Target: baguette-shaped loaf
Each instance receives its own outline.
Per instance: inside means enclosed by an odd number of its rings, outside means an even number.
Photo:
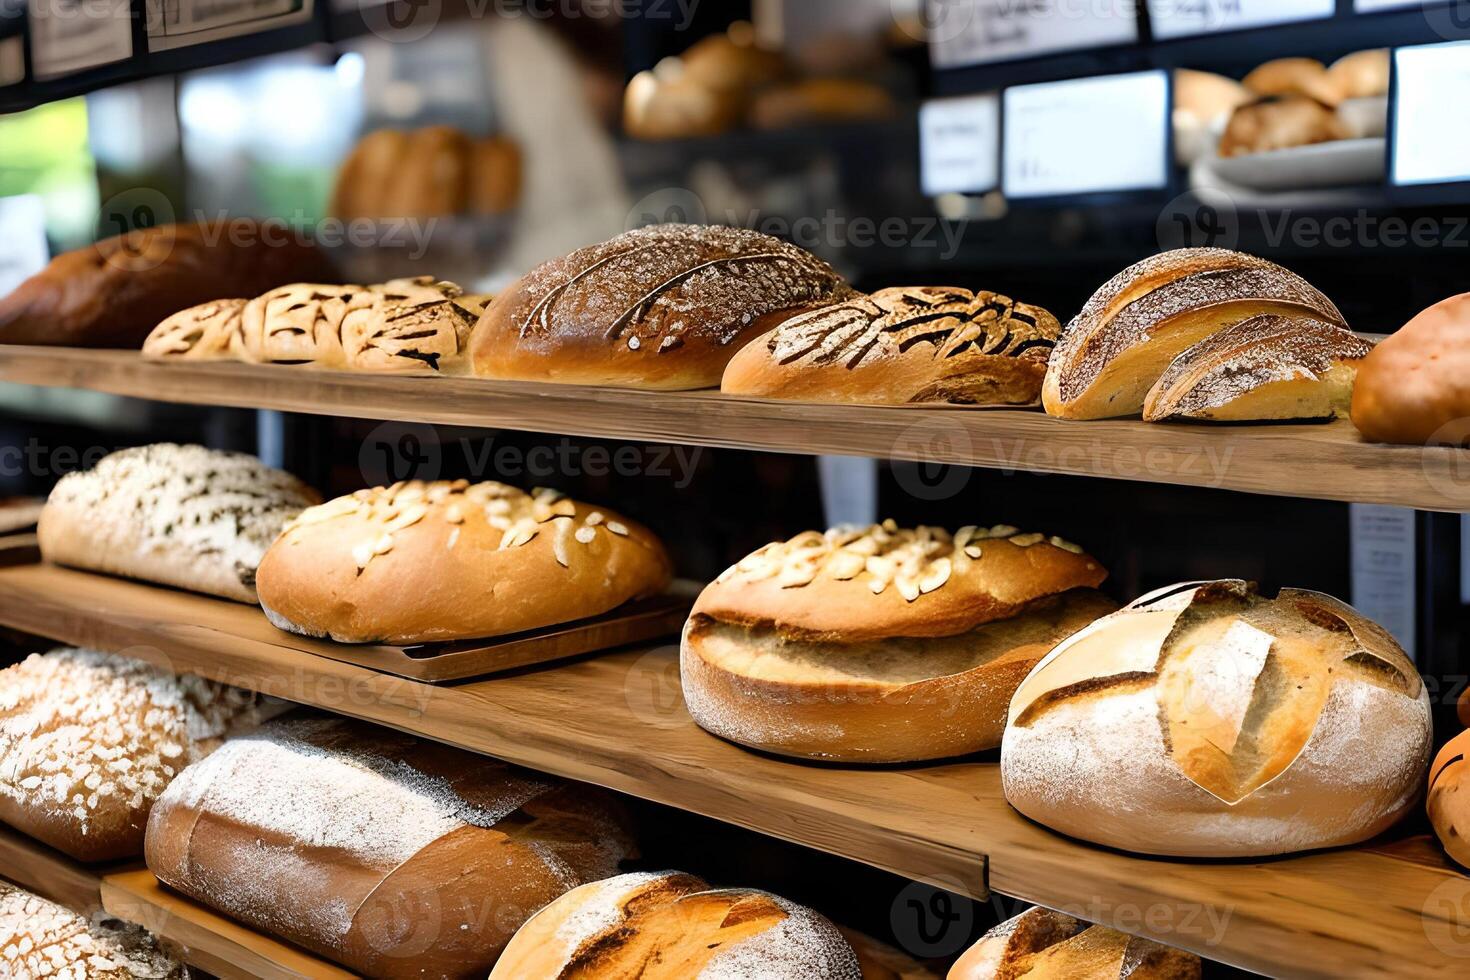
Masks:
[[[633,849],[620,811],[609,797],[595,789],[567,784],[479,756],[345,719],[309,717],[276,721],[250,736],[232,740],[178,777],[159,800],[149,821],[146,856],[149,868],[166,884],[242,922],[290,940],[370,977],[484,978],[507,941],[530,915],[572,887],[612,875]]]
[[[886,289],[792,318],[742,349],[726,368],[721,386],[726,393],[801,400],[885,404],[927,403],[1027,405],[1038,403],[1047,360],[1061,330],[1057,319],[1044,309],[1019,303],[999,294],[954,288],[915,287]]]
[[[1360,366],[1354,389],[1351,414],[1355,426],[1370,441],[1416,445],[1470,446],[1470,293],[1455,296],[1429,307],[1375,347]]]
[[[1068,915],[1036,906],[994,927],[959,959],[949,972],[947,980],[1135,980],[1198,980],[1202,974],[1201,959],[1196,955],[1101,926],[1091,926]]]
[[[1140,414],[1148,392],[1178,354],[1222,329],[1262,314],[1306,315],[1346,328],[1343,318],[1333,303],[1295,274],[1257,257],[1224,249],[1194,248],[1165,252],[1131,266],[1102,287],[1063,331],[1046,373],[1042,397],[1047,413],[1060,418],[1091,419]]]
[[[1449,857],[1464,867],[1470,868],[1470,765],[1466,762],[1470,753],[1470,731],[1464,731],[1445,744],[1435,758],[1430,769],[1427,800],[1427,811],[1436,834]]]
[[[92,470],[69,473],[55,485],[38,522],[39,547],[46,560],[84,569],[146,580],[250,603],[255,602],[255,571],[263,554],[288,520],[320,499],[313,491],[290,474],[266,466],[252,456],[195,446],[163,443],[117,451],[103,458]]]
[[[65,907],[0,881],[0,976],[17,980],[185,980],[190,975],[184,965],[159,945],[156,939],[139,926],[101,917],[91,922]]]

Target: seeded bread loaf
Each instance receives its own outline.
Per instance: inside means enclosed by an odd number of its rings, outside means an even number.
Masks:
[[[270,468],[251,456],[190,445],[163,443],[117,451],[103,458],[92,470],[69,473],[55,485],[38,522],[39,547],[45,560],[79,568],[135,578],[251,603],[255,602],[255,566],[288,519],[320,500],[316,493],[288,473]]]
[[[916,287],[886,289],[792,318],[743,348],[726,367],[721,386],[726,393],[801,400],[887,404],[933,403],[1027,405],[1037,403],[1049,355],[1061,330],[1058,321],[1047,310],[1016,302],[999,294],[954,288]]]
[[[188,969],[141,927],[109,919],[91,921],[46,899],[0,881],[0,976],[21,980],[188,980]]]
[[[541,265],[490,303],[471,340],[475,374],[485,377],[665,389],[715,388],[728,361],[744,345],[791,316],[845,298],[850,291],[830,266],[802,249],[755,232],[734,228],[669,224],[640,229]]]
[[[1470,446],[1470,292],[1447,299],[1423,311],[1386,339],[1364,360],[1358,372],[1351,407],[1351,418],[1366,440],[1417,445]]]
[[[960,529],[954,536],[934,528],[900,529],[890,522],[869,528],[838,528],[768,545],[725,572],[700,595],[684,628],[680,676],[692,719],[708,731],[749,747],[791,756],[852,762],[888,763],[943,758],[987,749],[999,744],[1010,694],[1055,643],[1117,607],[1093,589],[1107,577],[1102,567],[1073,544],[1005,527]]]
[[[1065,834],[1125,850],[1156,854],[1214,858],[1263,856],[1361,842],[1387,829],[1409,810],[1421,794],[1432,734],[1427,693],[1411,663],[1387,632],[1335,598],[1289,588],[1267,600],[1242,581],[1175,586],[1149,595],[1065,640],[1028,675],[1012,699],[1000,756],[1005,796],[1022,814]]]
[[[671,580],[671,566],[663,546],[650,531],[625,518],[545,489],[528,493],[499,483],[459,481],[413,482],[359,491],[306,511],[288,525],[260,563],[257,584],[261,605],[272,622],[284,630],[346,642],[416,643],[498,636],[598,615],[632,599],[659,593]]]
[[[994,927],[953,966],[946,980],[1200,980],[1203,966],[1198,956],[1101,926],[1091,926],[1068,915],[1041,907],[1034,907]]]
[[[507,941],[531,914],[569,889],[613,874],[633,849],[620,809],[606,793],[517,769],[487,758],[346,719],[309,716],[276,721],[250,736],[232,740],[178,777],[155,806],[147,828],[147,865],[166,885],[255,928],[299,944],[368,977],[484,978]]]
[[[1470,784],[1470,769],[1465,760],[1470,753],[1470,731],[1464,731],[1443,746],[1430,767],[1427,801],[1427,812],[1436,834],[1449,857],[1463,867],[1470,868]]]

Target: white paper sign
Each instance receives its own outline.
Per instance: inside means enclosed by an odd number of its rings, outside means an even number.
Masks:
[[[127,59],[132,56],[132,26],[129,0],[47,0],[27,4],[27,12],[30,25],[33,72],[37,79],[52,79]]]
[[[1330,18],[1336,14],[1336,0],[1147,0],[1154,38],[1161,40],[1291,22]]]
[[[0,198],[0,295],[7,295],[24,280],[39,271],[47,264],[49,257],[45,231],[45,213],[42,199],[35,194]]]
[[[1138,17],[1134,0],[927,0],[925,12],[932,61],[938,69],[997,62],[1058,52],[1135,43],[1139,38]]]
[[[1167,187],[1169,160],[1169,89],[1167,72],[1161,70],[1012,87],[1005,90],[1002,183],[1006,196],[1018,198],[1163,188]]]
[[[150,51],[169,50],[246,34],[261,32],[304,22],[311,17],[312,0],[146,0],[148,46]]]
[[[990,190],[999,185],[1000,115],[1000,99],[995,93],[930,101],[921,106],[919,116],[922,189],[926,195],[935,196],[946,193],[976,193]]]
[[[1354,607],[1389,631],[1412,658],[1415,652],[1416,634],[1416,580],[1415,513],[1412,509],[1377,505],[1350,504],[1352,603]]]
[[[23,39],[19,35],[0,39],[0,87],[18,84],[24,80],[25,71]]]
[[[1470,41],[1400,48],[1395,51],[1396,95],[1393,107],[1395,142],[1390,168],[1391,181],[1399,186],[1470,180],[1470,128],[1465,125],[1465,107],[1470,104]]]
[[[1354,11],[1358,13],[1367,13],[1395,9],[1404,9],[1424,6],[1426,0],[1355,0]]]

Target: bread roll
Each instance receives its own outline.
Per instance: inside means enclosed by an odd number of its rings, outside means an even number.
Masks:
[[[638,72],[628,83],[624,93],[623,126],[629,137],[646,140],[676,139],[718,135],[733,128],[738,121],[742,110],[743,97],[731,92],[712,88],[689,73],[679,59],[672,58],[663,60],[655,69]]]
[[[255,572],[262,555],[288,520],[321,498],[291,474],[267,467],[252,456],[195,446],[162,443],[117,451],[101,459],[94,469],[67,474],[53,488],[38,523],[38,544],[45,560],[84,569],[135,578],[251,603],[255,602]]]
[[[1334,111],[1309,98],[1302,96],[1287,96],[1241,106],[1234,111],[1221,137],[1218,149],[1219,157],[1232,157],[1345,139],[1352,135],[1346,125]]]
[[[886,289],[792,318],[742,349],[727,366],[720,386],[726,393],[802,400],[886,404],[928,403],[1029,405],[1038,401],[1048,358],[1060,332],[1060,324],[1048,311],[992,293],[953,288],[913,287]]]
[[[724,368],[741,346],[794,315],[846,298],[850,291],[831,267],[804,250],[759,233],[735,228],[670,224],[636,230],[541,265],[491,302],[472,337],[474,371],[484,377],[666,389],[717,387]]]
[[[453,216],[467,211],[473,143],[465,133],[451,126],[436,125],[422,128],[410,134],[402,155],[382,192],[379,211],[370,217],[389,218],[429,218]]]
[[[1186,349],[1225,328],[1263,314],[1304,315],[1347,328],[1341,314],[1329,299],[1296,275],[1266,260],[1242,253],[1216,248],[1190,248],[1165,252],[1130,266],[1098,290],[1063,332],[1048,365],[1041,396],[1047,413],[1060,418],[1091,419],[1135,415],[1142,411],[1146,395],[1174,359]]]
[[[137,348],[157,323],[179,309],[222,298],[253,295],[302,278],[331,282],[337,277],[326,257],[288,227],[266,227],[245,218],[206,225],[163,225],[101,240],[93,245],[58,255],[43,269],[0,300],[0,343],[101,347]]]
[[[188,969],[141,927],[106,918],[91,922],[66,908],[0,881],[0,974],[14,980],[172,980],[186,980],[190,975]]]
[[[1343,99],[1384,97],[1389,93],[1391,74],[1391,57],[1389,48],[1381,48],[1356,52],[1345,56],[1334,62],[1328,70],[1329,79]]]
[[[810,78],[787,85],[770,88],[755,97],[749,109],[749,122],[755,129],[776,130],[829,123],[887,119],[896,113],[896,103],[887,90],[878,85],[863,80],[840,78]]]
[[[619,811],[606,794],[509,767],[490,759],[345,719],[308,717],[271,723],[256,734],[233,740],[182,773],[158,801],[148,824],[147,865],[165,884],[253,927],[277,935],[371,977],[483,978],[512,934],[536,910],[576,885],[612,875],[632,848]]]
[[[453,127],[440,125],[409,131],[379,129],[362,136],[339,170],[329,213],[344,220],[453,217],[466,214],[493,215],[512,210],[519,196],[521,185],[520,153],[514,142],[501,136],[476,139]]]
[[[839,528],[765,546],[725,572],[699,596],[683,633],[680,672],[686,703],[695,722],[716,735],[753,748],[797,757],[868,763],[908,762],[956,756],[995,747],[1004,729],[1006,704],[1017,685],[1054,644],[1117,606],[1092,590],[1107,576],[1101,565],[1070,543],[1008,528],[962,528],[954,536],[935,528],[901,529],[889,522],[868,528]]]
[[[1207,124],[1228,114],[1239,106],[1251,100],[1253,96],[1241,83],[1222,75],[1209,72],[1180,68],[1173,71],[1175,110],[1186,114],[1199,123]]]
[[[1428,697],[1417,672],[1387,632],[1339,601],[1317,593],[1285,589],[1274,599],[1262,598],[1245,582],[1224,581],[1160,589],[1065,640],[1025,679],[1011,702],[1001,755],[1002,784],[1008,801],[1027,816],[1065,834],[1125,850],[1154,854],[1213,858],[1261,856],[1357,843],[1386,830],[1411,808],[1422,790],[1431,737]]]
[[[177,676],[135,660],[89,650],[64,648],[35,655],[0,672],[0,820],[83,862],[110,861],[141,855],[148,811],[176,773],[214,749],[227,733],[253,726],[262,715],[258,696],[188,675]]]
[[[977,944],[969,949],[951,969],[946,980],[1198,980],[1203,973],[1199,956],[1101,926],[1091,926],[1070,916],[1040,907],[1033,907],[990,930]]]
[[[1329,419],[1347,415],[1358,365],[1373,345],[1338,326],[1308,317],[1265,314],[1227,328],[1184,351],[1169,366],[1147,395],[1142,413],[1146,422],[1179,419],[1226,421]]]
[[[1467,768],[1466,757],[1470,752],[1470,731],[1464,731],[1443,746],[1431,764],[1428,784],[1427,811],[1435,832],[1449,857],[1464,867],[1470,868],[1470,787],[1465,786],[1470,777],[1470,767]]]
[[[1354,389],[1351,410],[1353,422],[1367,440],[1390,443],[1470,446],[1470,324],[1470,292],[1449,298],[1423,311],[1375,348],[1361,364]]]
[[[650,531],[618,515],[543,489],[528,493],[499,483],[413,481],[360,491],[305,511],[286,528],[261,561],[257,582],[261,607],[274,625],[289,631],[346,642],[421,643],[504,635],[598,615],[627,601],[661,592],[671,580],[671,566],[663,546]]]
[[[693,44],[681,57],[685,71],[695,81],[711,90],[734,94],[742,99],[755,90],[779,80],[787,69],[781,53],[765,49],[757,43],[755,30],[749,22],[737,21],[724,32],[706,36]]]
[[[384,217],[382,203],[386,190],[396,179],[410,143],[410,134],[405,131],[385,128],[369,132],[360,138],[338,171],[329,211],[334,216],[344,220]]]
[[[1293,57],[1274,60],[1261,65],[1243,79],[1244,86],[1256,95],[1265,97],[1297,95],[1308,97],[1333,108],[1343,99],[1343,93],[1321,62],[1311,58]]]
[[[480,215],[497,215],[512,211],[519,201],[523,181],[522,174],[523,168],[520,147],[512,140],[502,136],[493,136],[476,141],[473,148],[470,190],[468,206],[472,213]]]

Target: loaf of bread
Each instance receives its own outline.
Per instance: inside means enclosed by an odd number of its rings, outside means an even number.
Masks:
[[[1344,56],[1333,63],[1327,72],[1330,81],[1343,99],[1384,97],[1389,93],[1391,74],[1391,56],[1388,48],[1380,48],[1360,51]]]
[[[1371,441],[1417,445],[1470,446],[1470,292],[1430,306],[1381,343],[1366,357],[1358,371],[1351,407],[1352,420],[1364,437]]]
[[[54,486],[38,522],[39,546],[44,559],[63,565],[155,582],[250,603],[255,603],[255,570],[263,554],[288,520],[321,498],[293,475],[266,466],[252,456],[195,446],[163,443],[117,451],[103,458],[92,470],[69,473]]]
[[[147,830],[147,866],[168,886],[255,928],[281,937],[372,977],[483,978],[515,931],[531,914],[573,887],[612,875],[633,849],[619,808],[607,795],[393,731],[339,718],[304,717],[272,722],[255,734],[232,740],[178,776],[155,806]]]
[[[832,267],[799,248],[759,233],[735,228],[670,224],[639,229],[541,265],[491,302],[471,339],[475,373],[486,377],[666,389],[717,387],[727,362],[742,346],[793,315],[846,298],[850,291]]]
[[[1203,972],[1199,956],[1101,926],[1091,926],[1068,915],[1038,906],[1031,908],[993,928],[961,957],[949,972],[947,980],[1199,980]]]
[[[1149,595],[1065,640],[1030,673],[1012,700],[1000,757],[1005,797],[1023,814],[1062,833],[1120,849],[1155,854],[1213,858],[1261,856],[1358,843],[1394,824],[1419,799],[1432,740],[1428,696],[1415,668],[1387,632],[1340,601],[1318,593],[1285,589],[1274,599],[1263,598],[1242,581],[1175,586]]]
[[[1218,248],[1188,248],[1161,253],[1127,268],[1098,290],[1063,332],[1049,363],[1041,397],[1048,414],[1067,419],[1093,419],[1140,414],[1149,391],[1179,353],[1225,328],[1263,314],[1304,315],[1346,328],[1343,317],[1331,301],[1295,274],[1255,256]]]
[[[1431,765],[1428,784],[1427,812],[1435,832],[1448,856],[1463,867],[1470,868],[1470,785],[1470,769],[1465,758],[1470,752],[1470,731],[1464,731],[1443,746]]]
[[[212,751],[227,734],[251,727],[272,709],[251,693],[186,675],[176,676],[142,662],[89,650],[66,648],[32,656],[0,672],[0,820],[81,861],[109,861],[141,855],[147,816],[154,802],[178,771]]]
[[[1219,156],[1228,158],[1344,139],[1351,135],[1347,126],[1333,110],[1310,98],[1298,95],[1280,97],[1244,105],[1235,109],[1221,137],[1218,149]]]
[[[478,140],[451,126],[439,125],[408,131],[381,128],[362,137],[342,165],[333,191],[330,213],[344,220],[454,217],[461,215],[496,215],[512,210],[519,198],[522,180],[520,151],[514,142],[498,135]]]
[[[1304,96],[1327,106],[1336,107],[1343,97],[1343,92],[1320,61],[1303,57],[1290,57],[1270,61],[1259,66],[1243,79],[1244,86],[1258,96]]]
[[[742,101],[751,93],[780,80],[788,68],[780,52],[759,45],[754,26],[749,21],[736,21],[724,32],[708,35],[692,44],[680,58],[687,73],[693,80],[711,90],[731,95]]]
[[[249,301],[234,299],[212,301],[176,313],[158,325],[143,344],[143,356],[166,360],[234,359],[249,362],[399,374],[453,374],[468,371],[466,352],[470,335],[489,297],[465,294],[457,285],[425,276],[368,286],[297,283],[277,289]]]
[[[1337,325],[1304,316],[1264,315],[1233,325],[1185,350],[1172,362],[1147,395],[1142,413],[1146,422],[1174,419],[1225,421],[1332,419],[1348,414],[1358,365],[1374,346]]]
[[[1180,68],[1173,71],[1173,87],[1174,109],[1201,124],[1207,125],[1227,115],[1242,104],[1252,100],[1252,93],[1238,81],[1216,73]]]
[[[265,227],[242,218],[210,225],[164,225],[119,235],[58,256],[0,301],[0,343],[129,348],[136,349],[159,321],[182,308],[226,297],[251,296],[302,278],[331,283],[337,275],[323,254],[289,227]]]
[[[1028,405],[1037,403],[1048,360],[1061,326],[1050,312],[994,293],[952,288],[914,287],[885,289],[792,318],[743,348],[726,367],[721,386],[726,393],[802,400],[886,404],[926,403]]]
[[[630,79],[624,92],[623,127],[627,134],[635,139],[652,140],[676,139],[718,135],[735,127],[741,116],[743,101],[738,94],[712,88],[689,73],[682,60],[668,57],[653,69],[639,72]]]
[[[685,628],[681,648],[681,675],[686,705],[699,726],[731,741],[778,754],[847,762],[889,763],[944,758],[992,748],[999,744],[1009,698],[1026,674],[1057,642],[1117,607],[1093,589],[1105,579],[1105,570],[1072,543],[1006,527],[964,527],[953,535],[936,528],[901,529],[887,522],[867,528],[841,527],[765,546],[725,572],[700,595]]]
[[[186,980],[191,975],[186,967],[141,927],[111,919],[89,920],[55,903],[0,881],[0,976],[18,980]]]
[[[670,583],[671,565],[662,544],[649,530],[619,515],[543,489],[528,493],[499,483],[413,481],[360,491],[307,510],[289,524],[260,562],[257,583],[260,603],[273,624],[289,631],[346,642],[420,643],[505,635],[598,615],[632,599],[657,594]]]

